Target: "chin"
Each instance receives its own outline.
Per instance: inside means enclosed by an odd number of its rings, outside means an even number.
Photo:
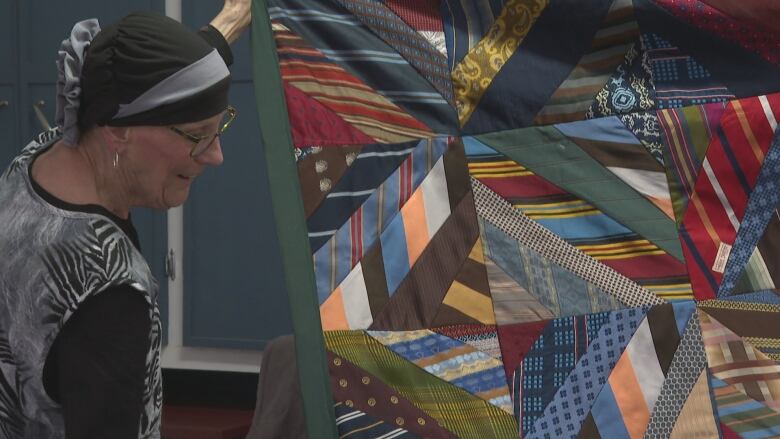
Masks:
[[[175,202],[167,202],[165,208],[165,209],[169,209],[179,207],[183,205],[186,200],[186,199],[181,201]]]
[[[168,193],[164,194],[163,199],[163,205],[168,209],[178,207],[185,203],[189,194],[189,190],[185,191],[177,191],[173,193]]]
[[[182,197],[172,200],[167,200],[166,204],[168,208],[172,208],[179,207],[183,205],[187,199],[187,197]]]

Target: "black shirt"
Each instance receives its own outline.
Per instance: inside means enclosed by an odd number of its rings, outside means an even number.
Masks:
[[[44,387],[51,397],[62,405],[67,439],[108,438],[137,439],[142,408],[142,398],[146,376],[145,361],[149,346],[149,336],[150,326],[149,307],[142,294],[130,286],[112,288],[88,298],[67,322],[55,340],[44,366]]]

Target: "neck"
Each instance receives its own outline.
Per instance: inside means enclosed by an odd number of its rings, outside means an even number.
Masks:
[[[128,218],[131,205],[130,198],[119,167],[115,169],[112,164],[113,156],[101,145],[91,145],[88,139],[83,139],[77,147],[70,147],[59,141],[37,158],[33,165],[32,176],[39,185],[54,196],[66,202],[79,205],[90,204],[100,205],[120,218]]]

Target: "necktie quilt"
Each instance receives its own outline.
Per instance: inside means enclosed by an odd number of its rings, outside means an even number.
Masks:
[[[268,0],[268,10],[279,63],[302,193],[338,433],[347,438],[689,438],[762,438],[780,435],[780,232],[780,7],[765,0],[402,0]]]

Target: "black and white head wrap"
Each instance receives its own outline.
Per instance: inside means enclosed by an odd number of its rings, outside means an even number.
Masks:
[[[62,128],[65,142],[74,146],[78,141],[79,133],[96,125],[126,126],[147,125],[167,125],[199,121],[220,113],[226,109],[230,74],[222,54],[203,38],[173,19],[152,13],[134,13],[101,30],[96,19],[82,21],[75,25],[69,39],[63,41],[58,62],[59,75],[56,123]]]

